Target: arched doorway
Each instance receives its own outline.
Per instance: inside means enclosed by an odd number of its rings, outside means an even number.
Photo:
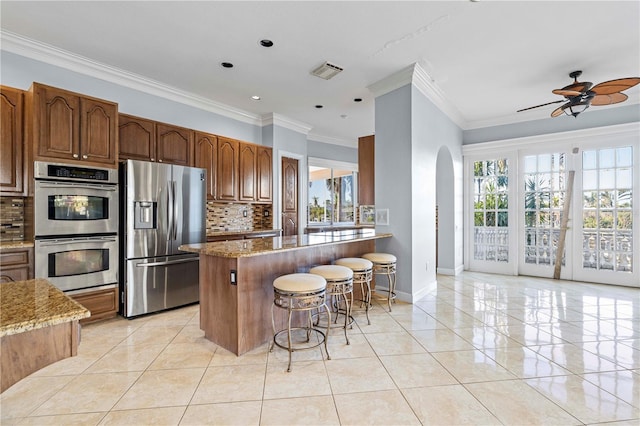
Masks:
[[[446,146],[442,146],[438,152],[436,168],[436,259],[437,273],[449,275],[455,275],[455,240],[455,181],[453,160],[449,150]]]

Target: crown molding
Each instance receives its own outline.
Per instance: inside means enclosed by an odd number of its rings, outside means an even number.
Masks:
[[[304,122],[295,120],[291,118],[275,113],[270,113],[262,116],[261,119],[261,126],[274,125],[292,130],[305,135],[308,135],[309,131],[314,127]]]
[[[418,63],[414,63],[387,77],[367,87],[376,97],[381,96],[408,84],[412,84],[442,112],[457,125],[464,130],[468,125],[457,108],[451,102],[447,100],[442,91],[435,83],[435,82]]]
[[[210,100],[142,76],[116,68],[58,48],[0,29],[0,38],[3,50],[75,72],[103,80],[149,94],[167,99],[250,124],[260,126],[262,121],[260,116],[231,106]]]
[[[309,134],[307,139],[317,142],[332,144],[336,145],[340,145],[351,148],[358,148],[358,142],[344,139],[322,135],[316,134]]]
[[[603,138],[607,138],[611,140],[621,137],[637,137],[640,132],[640,122],[622,124],[554,133],[484,142],[467,145],[462,145],[462,155],[470,155],[484,153],[491,151],[504,152],[508,149],[530,148],[533,146],[550,145],[552,146],[565,143],[578,141],[581,143],[589,142]]]

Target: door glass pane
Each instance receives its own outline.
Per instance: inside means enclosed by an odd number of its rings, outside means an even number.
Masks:
[[[508,232],[508,160],[503,158],[474,162],[474,259],[479,260],[501,262],[509,262],[508,252],[509,237]]]
[[[309,223],[326,223],[330,222],[332,205],[331,200],[331,188],[332,184],[331,173],[331,169],[327,168],[309,166],[309,188],[308,219]]]
[[[562,215],[564,205],[566,172],[566,155],[562,153],[545,154],[525,156],[524,163],[530,165],[523,176],[524,184],[524,239],[525,243],[524,262],[528,264],[554,266],[557,254],[557,247],[560,235]],[[564,252],[561,264],[565,264]]]
[[[633,223],[632,206],[633,194],[632,187],[633,177],[631,168],[633,153],[633,147],[622,147],[583,151],[583,172],[582,229],[583,269],[628,272],[632,272],[633,258]]]

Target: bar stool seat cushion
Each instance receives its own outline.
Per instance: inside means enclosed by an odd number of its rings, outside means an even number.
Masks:
[[[385,264],[391,263],[395,263],[396,261],[396,256],[386,253],[368,253],[361,256],[364,258],[369,260],[374,263]]]
[[[319,275],[323,277],[327,280],[347,280],[353,278],[353,271],[349,268],[344,266],[336,265],[320,265],[310,269],[309,273]]]
[[[361,258],[342,258],[335,261],[336,265],[344,266],[353,270],[354,271],[362,271],[371,269],[373,266],[372,262],[369,260]]]
[[[305,293],[319,291],[326,288],[326,280],[321,276],[313,274],[303,273],[295,273],[293,274],[289,274],[276,278],[273,283],[274,288],[278,289],[279,291],[291,293]]]

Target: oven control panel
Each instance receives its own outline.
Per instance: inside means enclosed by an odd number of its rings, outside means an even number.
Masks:
[[[75,165],[43,162],[36,161],[34,169],[35,179],[41,179],[85,181],[117,184],[117,171],[113,169],[80,167]]]

